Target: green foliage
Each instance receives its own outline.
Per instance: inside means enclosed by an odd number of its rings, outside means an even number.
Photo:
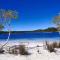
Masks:
[[[0,26],[0,32],[4,27],[1,23]]]
[[[58,31],[57,28],[52,27],[45,29],[42,30],[40,29],[34,31],[37,32],[35,31],[39,32],[57,32]]]
[[[18,12],[14,10],[10,10],[0,9],[0,29],[2,29],[8,25],[10,27],[11,19],[14,20],[12,19],[17,19],[18,17]],[[9,28],[9,29],[10,29],[11,28]]]
[[[53,20],[53,23],[56,24],[57,28],[58,26],[58,31],[60,31],[60,14],[59,14],[55,16]]]
[[[58,15],[54,17],[53,22],[53,23],[58,24],[60,24],[60,16]]]
[[[0,18],[7,18],[11,19],[14,18],[14,19],[18,17],[18,12],[14,10],[10,10],[0,9]]]

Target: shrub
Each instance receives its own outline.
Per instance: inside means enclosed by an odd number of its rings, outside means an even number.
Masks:
[[[59,43],[59,49],[60,47],[60,41]]]
[[[16,48],[18,47],[14,46],[10,48],[9,49],[9,53],[12,54],[18,54],[17,49]]]
[[[0,54],[3,54],[5,51],[4,52],[3,48],[0,48]]]
[[[54,43],[48,44],[50,43],[46,42],[47,50],[50,52],[55,52],[54,47],[55,47],[55,43],[53,44]]]
[[[47,50],[48,48],[49,52],[55,52],[54,47],[51,45],[47,45]]]
[[[19,48],[19,53],[22,55],[29,55],[28,51],[25,49],[25,45],[20,45]]]
[[[60,48],[60,42],[53,42],[53,47],[56,48]]]
[[[15,48],[13,49],[12,50],[12,54],[18,54]]]
[[[12,54],[18,54],[25,55],[29,55],[28,51],[26,50],[25,45],[17,45],[19,46],[14,46],[9,49],[9,53]]]
[[[53,48],[58,48],[58,46],[57,42],[53,42],[52,44]]]

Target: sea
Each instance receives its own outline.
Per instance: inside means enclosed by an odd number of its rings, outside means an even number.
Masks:
[[[46,40],[51,41],[60,41],[60,36],[59,32],[27,32],[25,33],[11,33],[10,36],[9,41],[18,41],[16,40],[23,41],[46,41],[44,40],[48,41]],[[0,36],[0,41],[6,41],[7,37],[8,39],[8,34],[4,33],[1,33]]]

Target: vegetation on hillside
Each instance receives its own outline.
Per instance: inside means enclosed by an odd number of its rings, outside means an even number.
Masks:
[[[58,31],[57,28],[51,27],[46,29],[41,30],[41,29],[36,30],[34,31],[41,32],[57,32]]]

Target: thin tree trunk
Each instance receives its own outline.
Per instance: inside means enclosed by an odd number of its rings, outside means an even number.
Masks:
[[[5,43],[6,44],[3,44],[1,48],[3,48],[9,41],[11,33],[10,28],[10,24],[11,20],[9,20],[8,29],[8,33],[9,31],[8,36],[8,37]]]
[[[2,48],[8,43],[10,36],[11,33],[9,31],[8,37],[5,44],[2,46]]]

